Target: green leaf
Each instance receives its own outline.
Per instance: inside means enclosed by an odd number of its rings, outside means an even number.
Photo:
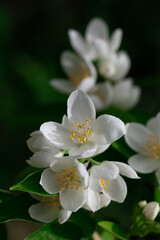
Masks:
[[[28,195],[29,194],[24,194],[24,193],[18,196],[14,196],[14,195],[7,191],[0,190],[0,221],[1,223],[5,222],[9,220],[18,219],[20,220],[35,221],[29,216],[28,209],[31,205],[35,203],[35,200]]]
[[[11,187],[10,186],[10,190],[17,190],[27,192],[33,193],[44,196],[49,196],[54,195],[56,194],[49,194],[46,192],[44,190],[40,184],[39,184],[41,176],[42,170],[40,170],[40,171],[32,173],[29,175],[24,179],[20,182],[16,184]]]
[[[159,188],[155,188],[154,193],[155,201],[157,201],[160,205],[160,189]]]
[[[38,230],[32,234],[25,238],[25,240],[43,240],[41,239],[50,240],[76,240],[81,239],[82,235],[83,237],[81,229],[79,227],[72,223],[67,222],[61,225],[58,223],[54,223],[45,225]]]
[[[107,221],[104,221],[100,222],[97,224],[106,230],[111,233],[117,238],[121,240],[128,240],[128,239],[122,229],[119,225],[112,222]]]

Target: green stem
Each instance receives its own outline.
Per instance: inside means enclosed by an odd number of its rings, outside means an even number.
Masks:
[[[93,164],[91,165],[99,165],[100,163],[91,158],[87,158],[85,159]]]

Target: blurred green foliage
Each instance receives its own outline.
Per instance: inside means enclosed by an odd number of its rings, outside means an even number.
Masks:
[[[0,2],[0,91],[0,117],[1,149],[0,188],[8,189],[13,184],[17,174],[24,168],[27,167],[25,160],[29,158],[31,154],[28,149],[26,143],[30,133],[38,129],[43,122],[52,120],[60,122],[63,116],[66,112],[66,101],[68,96],[60,93],[53,89],[49,85],[49,80],[56,77],[60,78],[64,77],[59,61],[62,50],[71,49],[67,34],[69,28],[76,29],[83,33],[87,24],[91,18],[98,16],[103,18],[107,22],[111,32],[118,27],[123,28],[124,34],[121,49],[126,50],[131,57],[132,65],[129,75],[135,79],[135,84],[142,86],[142,95],[141,100],[135,110],[128,113],[111,109],[104,111],[104,112],[118,116],[125,121],[137,121],[145,123],[148,116],[154,115],[159,111],[160,95],[160,31],[159,27],[160,23],[160,17],[159,13],[160,5],[160,1],[142,0],[95,0],[81,1],[65,0],[53,1],[49,0],[43,1],[30,1],[11,0]],[[154,178],[150,175],[146,175],[139,181],[127,180],[129,193],[125,202],[120,208],[118,204],[112,203],[105,209],[100,210],[97,214],[97,218],[101,218],[102,214],[108,220],[118,221],[126,228],[129,226],[132,207],[136,201],[144,199],[153,200],[153,184]],[[99,157],[104,159],[127,162],[127,158],[111,147],[107,152]]]

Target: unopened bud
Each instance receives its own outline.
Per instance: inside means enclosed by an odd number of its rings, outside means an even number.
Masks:
[[[147,205],[147,201],[145,200],[141,201],[138,203],[138,204],[140,208],[142,208],[146,206]]]
[[[147,220],[154,220],[158,214],[160,210],[159,204],[156,202],[150,202],[147,204],[146,205],[143,210],[143,213]]]

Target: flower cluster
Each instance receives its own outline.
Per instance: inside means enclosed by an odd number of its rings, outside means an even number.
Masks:
[[[79,208],[84,208],[94,212],[103,207],[108,205],[112,201],[122,203],[126,197],[127,191],[126,184],[121,175],[131,178],[138,178],[136,173],[129,165],[119,162],[113,162],[105,160],[101,163],[96,161],[91,158],[98,154],[103,152],[109,147],[111,143],[123,136],[126,132],[126,128],[123,122],[119,119],[110,115],[101,115],[96,120],[95,108],[91,99],[86,93],[81,90],[76,90],[69,96],[67,110],[67,115],[64,116],[61,124],[54,122],[47,122],[41,125],[40,130],[31,134],[31,138],[27,142],[29,147],[34,154],[27,162],[31,165],[38,168],[45,168],[41,175],[40,184],[50,197],[33,196],[41,202],[30,207],[29,210],[31,217],[42,222],[50,222],[57,218],[60,223],[65,222],[70,216],[72,212],[76,212]]]
[[[97,110],[100,110],[112,105],[125,110],[129,109],[135,106],[139,100],[141,91],[139,87],[133,85],[133,80],[130,78],[125,79],[130,67],[130,59],[128,55],[125,51],[119,51],[122,38],[122,29],[116,29],[110,38],[108,28],[105,22],[99,18],[93,18],[88,24],[86,28],[85,37],[75,30],[69,30],[68,33],[71,45],[76,54],[70,51],[66,51],[62,53],[60,62],[64,71],[68,78],[69,79],[55,79],[51,80],[51,85],[58,90],[66,93],[70,93],[76,89],[80,89],[88,93],[92,99]],[[98,82],[99,77],[102,81]]]

